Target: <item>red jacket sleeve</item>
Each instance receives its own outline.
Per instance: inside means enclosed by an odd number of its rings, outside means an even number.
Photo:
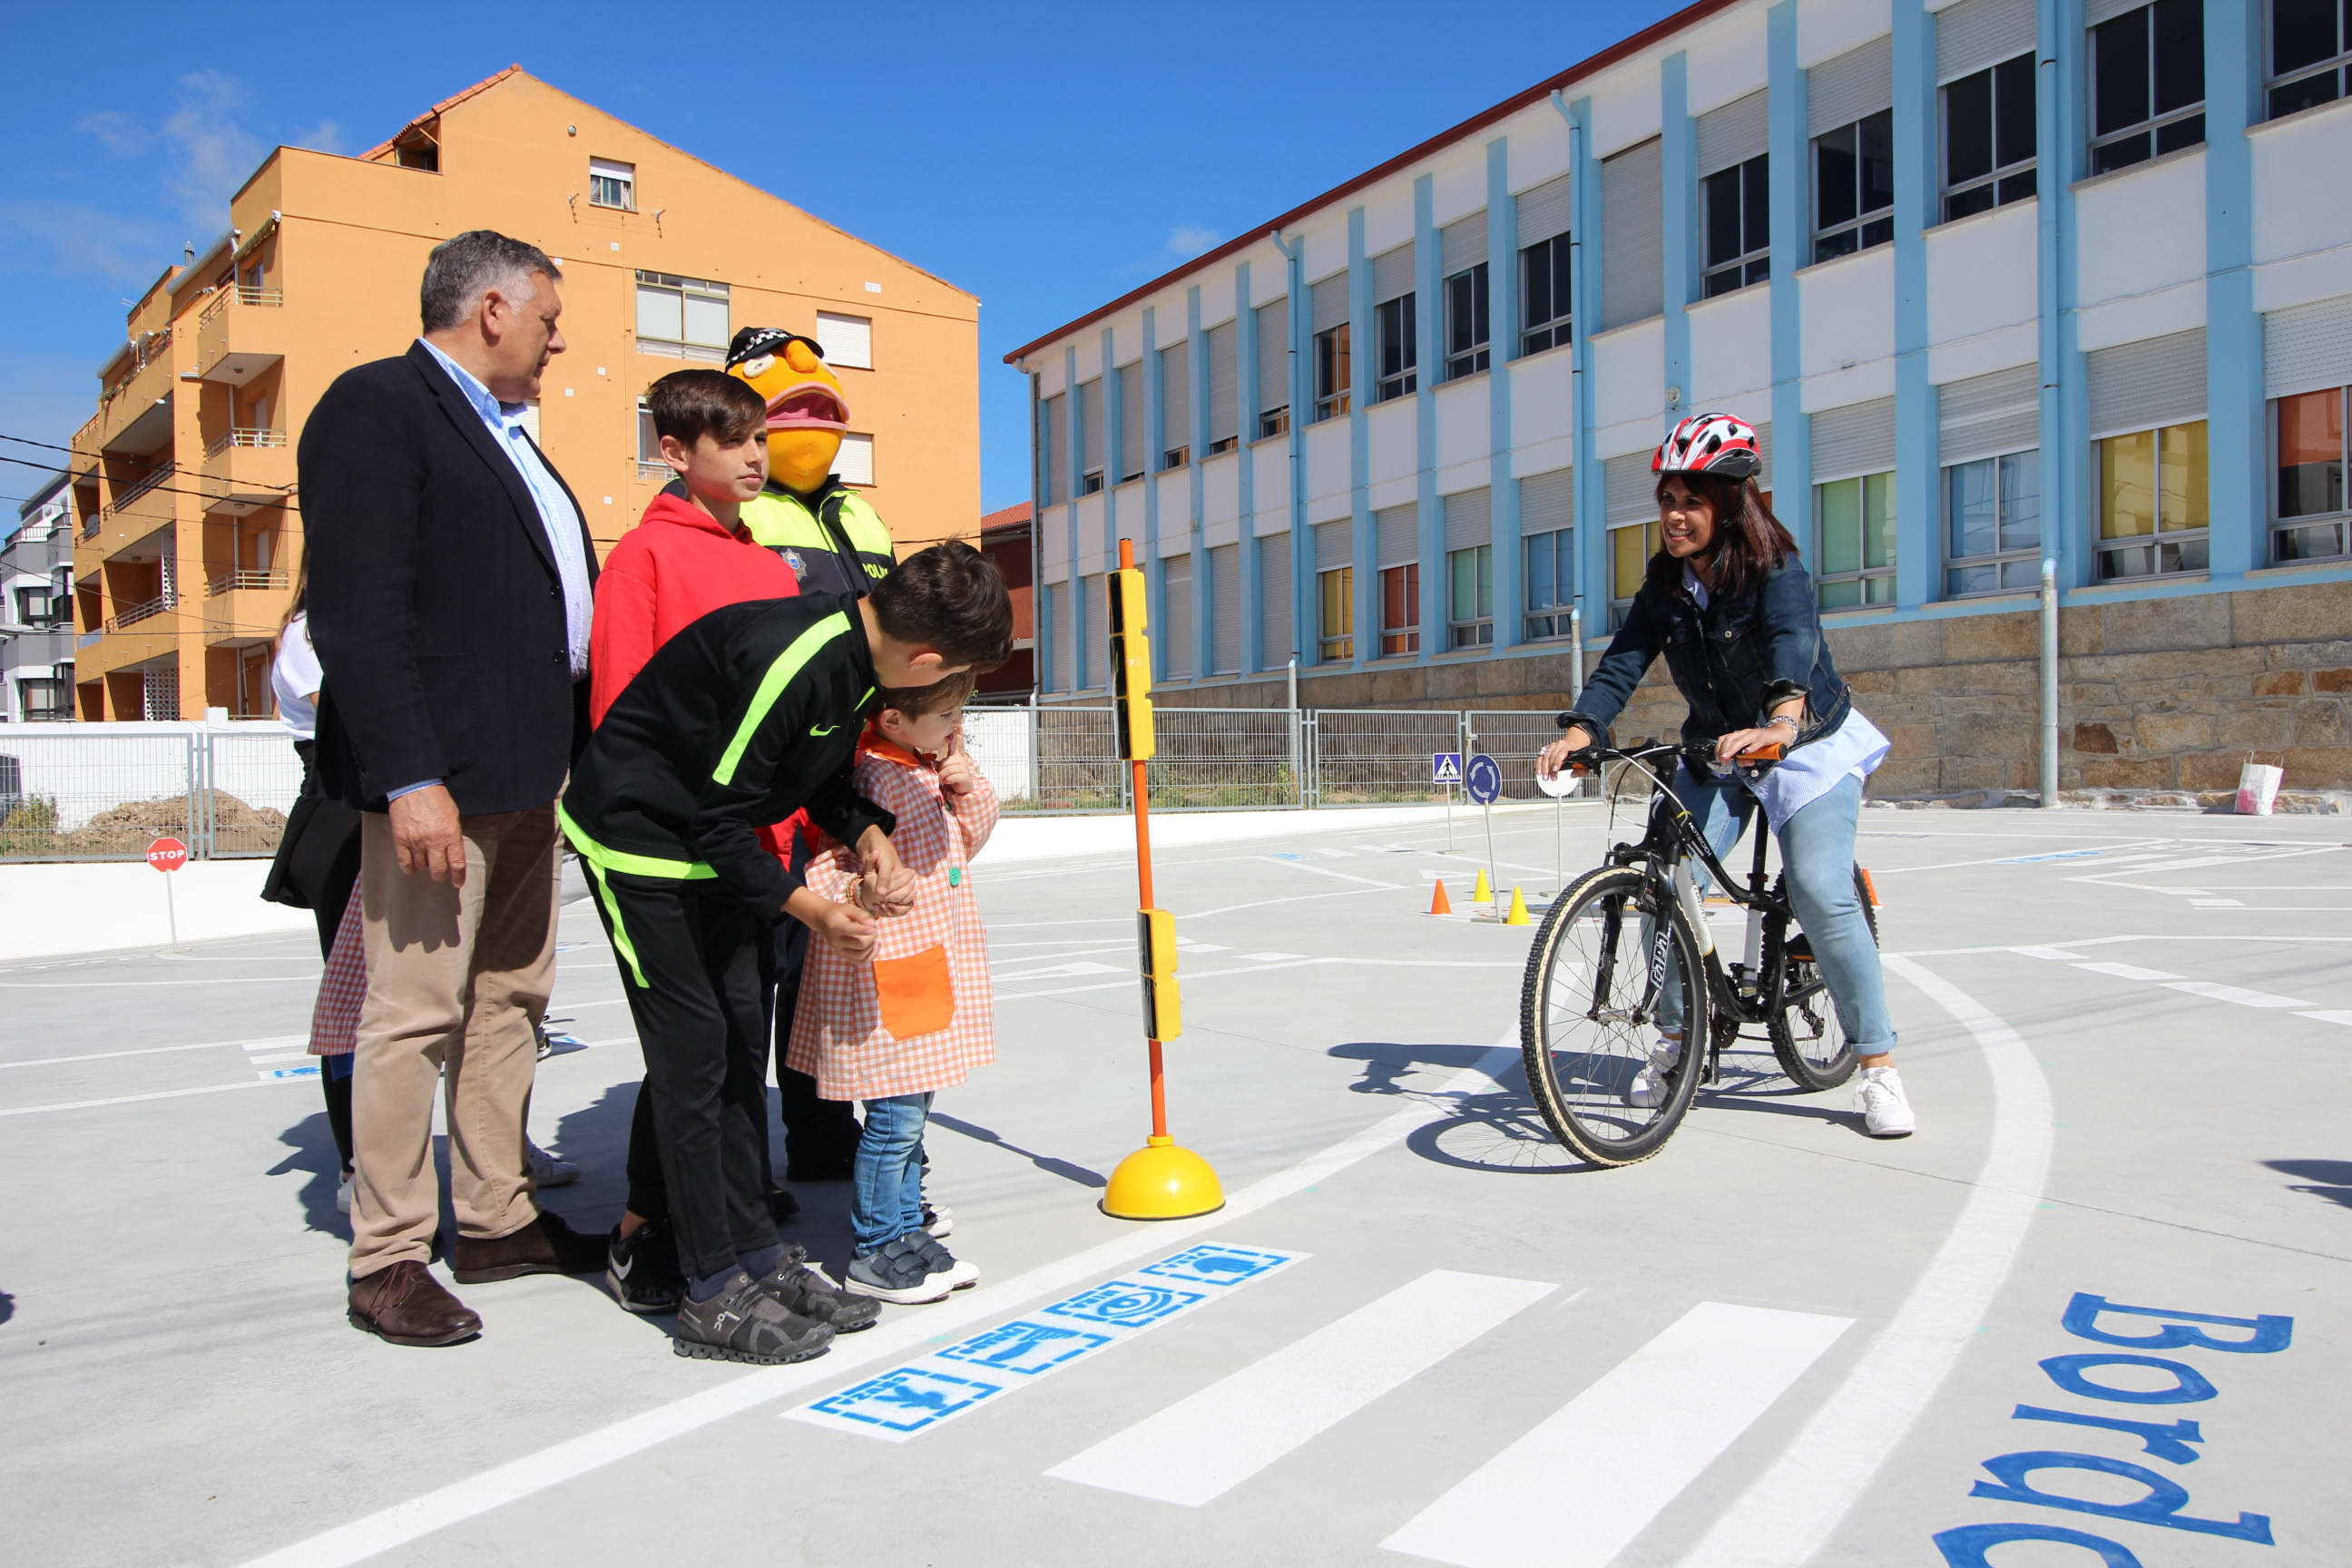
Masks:
[[[606,711],[656,649],[656,589],[646,552],[630,550],[626,539],[614,550],[595,584],[590,653],[590,712],[592,726],[600,723]]]

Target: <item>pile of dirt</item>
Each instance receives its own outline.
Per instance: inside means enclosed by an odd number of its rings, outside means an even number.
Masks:
[[[168,834],[190,841],[189,796],[184,794],[151,800],[123,803],[100,813],[80,829],[22,828],[15,822],[0,826],[0,857],[14,858],[139,858],[154,837]],[[273,807],[255,807],[226,791],[207,791],[203,803],[213,826],[212,852],[216,855],[264,855],[274,851],[286,824],[286,814]]]

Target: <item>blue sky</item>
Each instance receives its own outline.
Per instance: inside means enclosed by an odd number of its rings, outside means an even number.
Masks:
[[[0,433],[62,442],[90,410],[96,369],[120,342],[124,308],[189,241],[202,247],[226,226],[226,197],[278,142],[355,153],[444,98],[511,62],[981,296],[983,507],[1028,499],[1025,388],[1005,352],[1669,14],[1674,5],[1575,0],[1264,0],[1253,5],[1044,4],[792,5],[406,3],[243,4],[210,13],[183,5],[4,0],[5,127],[15,172],[0,190]],[[772,96],[803,130],[789,138],[759,129]],[[0,467],[0,495],[23,496],[32,470]]]

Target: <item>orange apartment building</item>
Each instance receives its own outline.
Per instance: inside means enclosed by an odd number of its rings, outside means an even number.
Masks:
[[[745,325],[782,325],[823,342],[851,405],[839,472],[869,493],[903,548],[973,531],[979,510],[978,300],[971,295],[513,68],[450,98],[358,158],[279,147],[230,199],[226,235],[163,272],[128,314],[126,342],[100,370],[98,411],[73,438],[78,714],[85,720],[268,715],[269,645],[289,604],[302,544],[294,447],[308,411],[335,376],[354,364],[401,353],[416,333],[418,284],[431,247],[466,229],[490,227],[539,244],[562,266],[566,353],[549,366],[537,416],[541,441],[580,500],[601,554],[632,525],[666,477],[639,405],[646,386],[683,362],[721,363],[731,331]]]

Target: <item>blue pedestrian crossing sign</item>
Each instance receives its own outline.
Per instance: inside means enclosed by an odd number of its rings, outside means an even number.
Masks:
[[[1490,755],[1480,753],[1470,757],[1465,774],[1466,791],[1472,802],[1482,805],[1491,804],[1500,795],[1502,780],[1499,766]]]
[[[1464,780],[1463,754],[1459,752],[1439,752],[1432,754],[1432,785],[1460,785]]]

